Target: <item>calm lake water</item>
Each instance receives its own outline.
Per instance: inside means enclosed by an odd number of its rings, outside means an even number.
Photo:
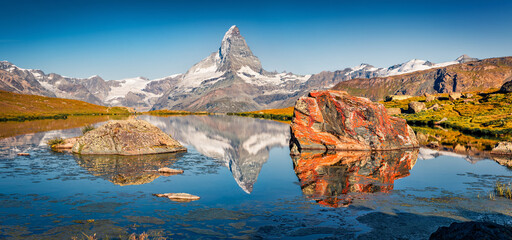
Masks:
[[[512,171],[494,161],[486,159],[479,160],[449,153],[437,152],[423,148],[418,151],[377,153],[345,152],[331,154],[307,153],[292,159],[289,154],[290,125],[272,121],[232,116],[188,116],[170,117],[138,116],[170,134],[189,149],[186,153],[128,157],[114,156],[79,156],[68,153],[51,152],[45,141],[55,137],[71,137],[81,135],[80,127],[19,135],[0,139],[0,239],[81,239],[96,232],[98,238],[125,239],[129,234],[146,232],[152,237],[164,237],[168,239],[215,239],[222,238],[245,239],[389,239],[393,238],[425,239],[440,226],[446,226],[455,221],[483,220],[512,225],[512,201],[500,198],[489,199],[495,181],[512,182]],[[201,200],[185,203],[180,203],[153,196],[154,193],[184,192],[200,196]],[[182,175],[164,176],[152,171],[161,167],[184,169]],[[31,156],[17,156],[17,152],[28,152]]]

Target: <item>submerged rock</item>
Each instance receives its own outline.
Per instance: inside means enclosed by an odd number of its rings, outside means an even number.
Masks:
[[[178,174],[182,174],[184,171],[180,169],[173,169],[166,167],[162,167],[164,168],[159,168],[158,171],[161,175],[165,176],[169,176]]]
[[[111,121],[102,126],[88,132],[78,139],[74,145],[71,152],[81,154],[105,154],[128,155],[134,155],[153,154],[186,151],[185,147],[155,126],[146,121],[133,119],[131,120],[121,120]]]
[[[166,197],[173,201],[182,202],[188,202],[198,200],[201,198],[198,196],[193,195],[186,193],[165,193],[163,194],[153,194],[154,196],[161,197]]]
[[[494,223],[490,222],[464,222],[460,223],[454,222],[448,227],[440,227],[436,232],[432,233],[429,239],[432,240],[460,240],[469,240],[492,239],[512,239],[512,229],[508,227]]]
[[[415,148],[420,146],[413,131],[402,118],[390,117],[382,104],[372,102],[365,98],[349,96],[345,91],[313,91],[306,97],[301,97],[296,103],[291,126],[291,135],[290,146],[292,155],[297,155],[302,149],[326,151],[331,150],[386,150]]]

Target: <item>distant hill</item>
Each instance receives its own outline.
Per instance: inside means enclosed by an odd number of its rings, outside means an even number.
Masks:
[[[129,110],[127,108],[119,107],[107,107],[93,104],[77,100],[66,99],[47,97],[35,95],[19,94],[0,90],[0,120],[33,119],[53,117],[57,117],[66,115],[111,114],[129,114]]]
[[[400,75],[384,77],[376,77],[369,79],[354,79],[340,82],[333,87],[334,90],[343,90],[353,95],[366,97],[375,101],[382,100],[388,95],[409,95],[418,96],[427,93],[439,93],[460,92],[481,91],[494,88],[499,89],[506,82],[512,80],[512,57],[502,57],[500,58],[492,58],[475,61],[465,62],[448,66],[409,73]]]

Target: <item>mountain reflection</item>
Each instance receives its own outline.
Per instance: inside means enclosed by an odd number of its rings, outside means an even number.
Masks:
[[[141,119],[147,120],[167,133],[184,145],[194,147],[197,151],[206,156],[219,160],[231,171],[236,182],[246,193],[251,193],[260,171],[263,165],[268,159],[270,149],[277,147],[287,147],[289,138],[289,125],[277,122],[265,120],[232,116],[192,116],[170,117],[166,118],[150,116],[141,116]]]
[[[343,151],[327,154],[308,152],[293,157],[294,169],[300,181],[303,194],[323,205],[334,207],[347,206],[351,203],[353,198],[363,193],[388,192],[393,189],[394,180],[409,176],[409,171],[415,165],[418,155],[418,150],[412,151],[381,151],[377,152],[359,151]]]
[[[92,175],[100,177],[120,186],[133,185],[139,185],[149,183],[162,175],[156,171],[157,169],[168,166],[174,163],[184,153],[171,153],[169,154],[163,154],[141,155],[131,156],[109,155],[81,155],[75,154],[74,156],[78,164],[83,168],[90,172]]]

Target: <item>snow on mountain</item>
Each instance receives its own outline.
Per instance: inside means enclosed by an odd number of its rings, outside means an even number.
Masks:
[[[219,78],[226,72],[222,71],[219,71],[220,57],[218,52],[213,53],[209,56],[193,66],[188,70],[178,82],[178,87],[186,89],[190,89],[198,87],[202,85],[208,81],[208,84],[212,84],[219,80]]]
[[[441,63],[433,63],[429,61],[417,59],[413,59],[401,64],[394,65],[390,67],[386,68],[377,68],[365,63],[359,65],[351,68],[344,74],[347,76],[351,76],[363,72],[367,73],[372,72],[377,76],[382,77],[398,75],[403,74],[435,68],[445,67],[451,65],[473,61],[477,61],[478,59],[470,57],[466,55],[462,55],[455,60]]]
[[[432,63],[428,61],[416,59],[414,59],[407,62],[397,65],[388,68],[387,71],[384,71],[382,76],[390,76],[403,74],[418,71],[427,70],[433,68],[443,67],[459,63],[457,61],[453,61],[436,64]]]
[[[308,80],[311,75],[306,75],[302,76],[289,73],[270,74],[264,75],[254,71],[253,69],[247,66],[243,66],[237,71],[237,75],[247,83],[261,86],[264,85],[279,85],[287,81],[295,81],[304,82]]]
[[[156,95],[151,93],[147,93],[142,91],[146,86],[151,81],[146,78],[141,77],[137,77],[135,78],[131,78],[119,80],[111,80],[118,83],[111,87],[108,96],[103,100],[106,101],[111,101],[111,100],[116,98],[125,97],[129,92],[136,93],[149,94],[154,95],[151,97],[156,97]]]

